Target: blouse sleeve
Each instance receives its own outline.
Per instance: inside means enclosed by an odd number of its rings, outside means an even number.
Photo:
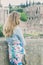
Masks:
[[[11,37],[7,37],[6,40],[7,43],[11,45],[13,42],[13,38]]]
[[[23,45],[24,47],[25,43],[26,45],[25,40],[21,29],[19,29],[15,32],[18,34],[16,34],[18,37],[20,41]]]

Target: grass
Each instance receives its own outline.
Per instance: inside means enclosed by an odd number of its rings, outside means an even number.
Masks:
[[[24,38],[28,37],[37,38],[43,38],[43,33],[33,32],[35,33],[27,33],[29,34],[24,33]]]
[[[24,37],[28,37],[33,35],[31,34],[26,34],[25,32]]]

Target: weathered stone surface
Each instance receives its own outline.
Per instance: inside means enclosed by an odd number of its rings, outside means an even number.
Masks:
[[[26,42],[27,43],[25,47],[26,51],[26,55],[27,65],[43,65],[43,39],[27,39]]]
[[[8,54],[8,47],[6,42],[4,41],[0,41],[0,65],[9,65]]]
[[[43,65],[43,39],[27,39],[26,42],[27,43],[25,47],[26,51],[26,56],[27,64],[25,65]],[[4,41],[0,41],[0,65],[9,65],[8,52],[8,47],[7,43],[3,40]]]

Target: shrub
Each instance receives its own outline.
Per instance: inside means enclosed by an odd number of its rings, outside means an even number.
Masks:
[[[27,17],[26,13],[22,12],[24,13],[21,13],[21,15],[20,19],[23,21],[27,21]]]
[[[3,28],[2,24],[1,26],[0,24],[0,37],[3,37],[4,36],[2,32]]]

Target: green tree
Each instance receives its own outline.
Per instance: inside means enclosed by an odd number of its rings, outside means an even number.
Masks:
[[[22,13],[23,11],[23,9],[21,8],[17,8],[16,11]]]
[[[26,0],[26,7],[28,7],[29,3],[28,5],[28,0]]]
[[[32,5],[36,4],[34,2],[34,0],[33,1]]]
[[[40,2],[35,3],[38,5],[39,5],[42,3]]]
[[[10,3],[9,6],[9,13],[12,13],[10,12],[14,11],[13,7]]]
[[[26,5],[21,3],[20,6],[21,8],[25,8],[26,6]]]

